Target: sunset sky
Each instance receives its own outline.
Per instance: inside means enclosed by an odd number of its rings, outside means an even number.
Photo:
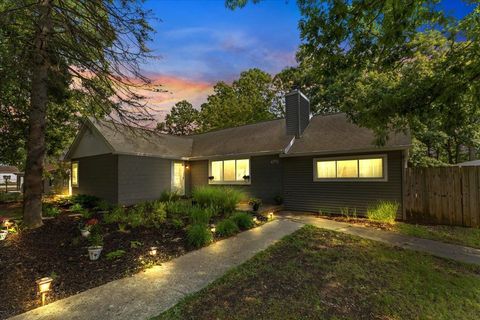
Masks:
[[[226,8],[223,0],[149,0],[145,4],[158,20],[150,21],[156,32],[150,47],[159,58],[142,67],[155,84],[160,84],[170,92],[166,93],[143,92],[149,99],[149,106],[157,111],[157,119],[162,119],[164,115],[177,102],[183,99],[190,101],[195,107],[199,107],[211,92],[214,84],[219,81],[231,82],[244,70],[256,67],[268,72],[273,75],[286,67],[295,65],[295,53],[300,41],[297,25],[300,15],[295,0],[265,0],[256,5],[250,4],[244,8],[233,11]],[[470,11],[468,7],[459,0],[442,1],[442,7],[458,16],[463,16]]]

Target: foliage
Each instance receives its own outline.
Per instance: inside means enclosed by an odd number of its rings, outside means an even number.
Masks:
[[[254,123],[275,118],[274,114],[271,111],[275,96],[275,92],[272,88],[272,77],[268,74],[258,69],[251,69],[241,73],[239,79],[233,81],[232,85],[229,85],[224,82],[218,82],[214,87],[214,93],[207,97],[207,102],[201,106],[200,119],[201,130],[202,132]]]
[[[200,224],[207,225],[213,215],[214,211],[212,208],[204,208],[196,206],[192,206],[189,211],[190,220],[191,224]]]
[[[274,198],[274,201],[276,205],[282,205],[284,200],[283,198],[284,197],[280,195],[276,195]]]
[[[158,228],[165,222],[166,216],[165,203],[158,201],[153,201],[151,202],[146,202],[140,203],[127,210],[125,208],[118,206],[114,208],[111,212],[104,215],[104,219],[106,223],[117,223],[120,230],[124,230],[128,226],[133,228],[142,227],[153,227]]]
[[[191,246],[197,248],[204,246],[210,243],[213,239],[212,233],[211,232],[207,226],[203,224],[193,224],[195,225],[190,225],[187,229],[187,243]]]
[[[101,199],[95,196],[82,194],[78,194],[71,197],[71,202],[74,206],[76,204],[81,206],[83,208],[94,208],[99,204],[100,200]]]
[[[131,242],[130,240],[130,247],[133,249],[137,248],[142,246],[144,244],[141,242],[136,240],[132,240]]]
[[[180,194],[179,196],[178,192],[166,190],[164,190],[161,194],[159,200],[163,202],[174,202],[179,200],[180,198]]]
[[[237,189],[229,187],[201,186],[196,188],[193,192],[193,198],[199,205],[203,207],[218,208],[219,211],[223,213],[229,213],[234,211],[238,203],[242,200],[246,198],[245,193]]]
[[[183,100],[176,103],[165,117],[165,121],[157,124],[157,130],[165,133],[177,135],[187,135],[195,133],[198,129],[199,123],[199,111],[194,108],[192,104],[185,100]]]
[[[121,258],[126,252],[125,250],[119,249],[114,251],[113,251],[106,254],[106,259],[109,260],[115,260]]]
[[[22,200],[22,194],[17,192],[11,192],[7,193],[3,192],[0,192],[0,203],[6,203],[13,202],[17,202]]]
[[[97,204],[96,209],[100,211],[109,211],[112,207],[112,205],[107,201],[102,199],[100,200],[99,200]]]
[[[103,237],[101,233],[99,232],[92,232],[88,239],[89,241],[90,246],[103,246]]]
[[[226,237],[231,236],[239,232],[240,230],[236,223],[232,220],[232,219],[228,218],[218,222],[216,225],[216,233],[220,236]]]
[[[257,211],[258,209],[262,204],[262,200],[257,198],[251,198],[249,201],[249,203],[253,208],[254,211]]]
[[[179,229],[183,228],[184,226],[184,222],[181,220],[177,218],[173,218],[172,220],[171,218],[171,222],[174,228]]]
[[[357,217],[357,212],[356,208],[350,209],[352,208],[346,207],[341,207],[340,210],[340,214],[346,218],[349,219],[351,218],[356,219]]]
[[[249,213],[245,212],[238,212],[234,214],[229,218],[233,220],[238,227],[242,230],[246,230],[251,228],[255,225],[254,224],[252,217]]]
[[[55,206],[51,204],[43,204],[43,208],[42,211],[44,216],[47,217],[58,217],[61,213],[60,209]]]
[[[382,222],[392,224],[395,222],[396,217],[398,210],[400,206],[398,202],[392,201],[380,201],[367,209],[367,217],[369,220]]]
[[[70,211],[75,212],[82,212],[84,209],[80,203],[77,203],[73,204],[70,208],[69,207]]]

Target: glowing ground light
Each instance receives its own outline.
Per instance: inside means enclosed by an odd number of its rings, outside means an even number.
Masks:
[[[211,230],[212,233],[215,233],[216,231],[216,226],[214,225],[212,225],[210,230]]]
[[[273,212],[269,212],[268,215],[268,219],[271,220],[272,220],[274,215]]]
[[[157,254],[157,249],[159,248],[155,247],[150,247],[149,254],[149,255],[154,256]]]
[[[253,217],[253,222],[256,224],[258,224],[259,221],[258,221],[257,217]]]
[[[38,290],[41,295],[42,301],[42,306],[45,305],[45,301],[47,292],[49,292],[51,288],[51,284],[53,280],[51,277],[45,277],[36,281],[36,282],[38,286]]]

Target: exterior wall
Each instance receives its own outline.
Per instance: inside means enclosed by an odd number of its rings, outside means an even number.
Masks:
[[[73,158],[89,157],[96,155],[108,154],[112,152],[106,143],[105,144],[104,138],[97,133],[93,132],[91,128],[84,127],[81,133],[81,137],[79,139],[78,143],[75,147],[75,149],[71,156]]]
[[[154,200],[158,199],[163,191],[167,190],[171,190],[171,183],[172,161],[167,159],[148,157],[124,155],[118,155],[118,203],[128,205],[144,201]]]
[[[72,194],[86,194],[96,196],[112,203],[117,203],[117,156],[110,154],[103,155],[74,159],[71,161],[78,161],[79,165],[78,172],[78,187],[72,186]]]
[[[282,168],[281,161],[277,155],[271,155],[267,156],[259,156],[251,157],[250,164],[251,185],[230,185],[231,187],[240,189],[246,192],[251,197],[261,198],[266,203],[273,203],[274,196],[282,195]],[[186,190],[193,190],[195,187],[203,185],[208,185],[208,160],[204,160],[202,161],[193,161],[189,163],[190,167],[190,185]]]
[[[385,200],[396,201],[402,205],[402,182],[403,162],[401,150],[392,152],[384,152],[388,157],[387,161],[388,181],[384,182],[366,182],[362,181],[346,182],[336,182],[326,181],[322,182],[314,181],[313,162],[313,158],[319,158],[319,156],[291,157],[283,158],[284,175],[283,179],[284,183],[284,205],[287,210],[308,211],[316,212],[320,209],[333,213],[340,213],[340,208],[356,209],[358,214],[364,214],[368,206],[379,200]],[[398,217],[401,218],[401,207],[398,213]],[[328,157],[335,157],[335,155],[328,155]],[[377,152],[373,154],[378,154],[383,152]]]

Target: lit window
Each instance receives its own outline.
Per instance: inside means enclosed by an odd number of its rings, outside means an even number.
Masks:
[[[383,176],[383,159],[381,158],[377,158],[375,159],[360,159],[359,162],[359,177],[362,178],[382,178]]]
[[[249,183],[250,173],[250,159],[231,159],[233,160],[211,161],[210,164],[210,177],[209,179],[210,183],[231,183],[236,184]]]
[[[213,181],[222,181],[223,179],[223,161],[212,161],[211,164],[211,176],[213,177]]]
[[[340,160],[342,161],[337,161],[337,178],[357,178],[358,176],[358,165],[357,160]]]
[[[320,178],[336,178],[336,161],[317,161],[317,177]]]
[[[326,160],[319,159],[315,159],[314,166],[316,180],[320,180],[324,179],[329,180],[366,180],[370,179],[375,180],[386,180],[385,173],[386,172],[385,165],[386,156],[379,156],[368,158],[364,157],[343,159],[324,159]]]
[[[78,187],[78,162],[72,162],[72,166],[71,179],[72,186]]]

